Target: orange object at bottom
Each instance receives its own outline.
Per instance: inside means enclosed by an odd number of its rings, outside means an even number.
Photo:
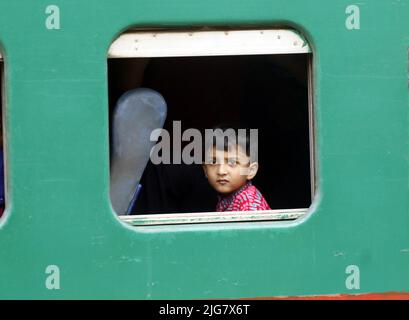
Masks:
[[[302,296],[273,297],[269,297],[255,298],[255,300],[409,300],[409,292],[387,292],[385,293],[370,293],[351,295],[348,294],[330,295]]]

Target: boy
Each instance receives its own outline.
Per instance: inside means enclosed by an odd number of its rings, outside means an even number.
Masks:
[[[217,212],[230,211],[246,211],[269,210],[271,209],[264,198],[257,188],[252,184],[251,180],[256,176],[258,169],[258,163],[252,158],[250,158],[250,138],[246,131],[245,137],[243,137],[235,130],[231,128],[216,128],[214,136],[217,139],[215,144],[213,137],[211,142],[205,149],[205,155],[206,159],[203,167],[207,178],[210,184],[219,194],[219,200],[216,209]],[[230,134],[225,133],[230,132]]]

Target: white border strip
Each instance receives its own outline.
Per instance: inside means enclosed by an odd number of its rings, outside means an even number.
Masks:
[[[138,32],[124,33],[112,43],[109,49],[108,58],[154,57],[208,56],[235,55],[278,54],[299,54],[311,52],[310,48],[303,38],[293,30],[274,29],[272,30],[252,30],[228,31],[168,32],[170,31],[154,32]]]
[[[138,215],[130,215],[118,216],[121,221],[128,223],[134,226],[159,225],[180,224],[214,223],[217,222],[232,222],[261,221],[294,220],[303,216],[307,213],[308,209],[284,209],[282,210],[252,211],[253,212],[209,212],[201,213],[179,214],[160,214]]]

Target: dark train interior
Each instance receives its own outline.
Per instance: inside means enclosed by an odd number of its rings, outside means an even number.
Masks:
[[[281,55],[224,56],[204,57],[148,58],[108,59],[109,109],[110,117],[119,97],[126,91],[140,87],[152,88],[162,94],[168,104],[168,114],[164,128],[172,132],[172,121],[181,121],[182,129],[195,128],[201,131],[221,123],[234,123],[247,128],[258,129],[258,150],[259,170],[253,182],[264,196],[272,209],[308,208],[311,203],[311,191],[308,83],[308,67],[311,57],[307,54],[286,54]],[[148,163],[141,181],[142,189],[132,214],[201,212],[215,211],[217,196],[208,184],[200,165],[172,164],[155,165]]]

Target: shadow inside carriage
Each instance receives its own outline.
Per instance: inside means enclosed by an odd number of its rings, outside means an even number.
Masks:
[[[143,86],[151,88],[163,95],[169,108],[164,127],[168,132],[172,132],[172,122],[182,120],[184,129],[195,128],[202,132],[206,128],[211,128],[216,123],[242,123],[245,128],[257,128],[259,132],[259,157],[260,169],[254,181],[272,209],[307,208],[311,203],[311,190],[309,150],[308,95],[306,75],[306,57],[289,57],[285,67],[281,67],[284,57],[264,56],[259,57],[211,57],[167,59],[113,60],[109,62],[111,119],[114,103],[126,89]],[[155,165],[149,160],[138,185],[139,192],[134,206],[129,207],[128,213],[137,215],[167,213],[215,212],[217,196],[209,184],[200,165],[166,164]],[[294,67],[300,74],[293,72]]]

